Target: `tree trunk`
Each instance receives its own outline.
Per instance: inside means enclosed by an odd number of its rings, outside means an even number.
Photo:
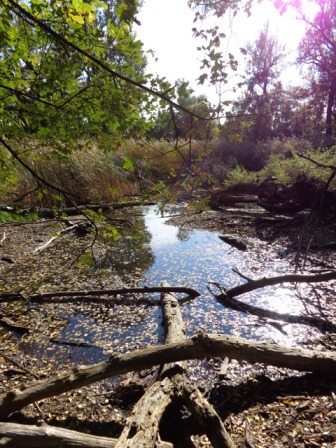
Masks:
[[[326,136],[328,137],[332,137],[333,125],[333,109],[335,101],[336,89],[336,79],[333,75],[333,77],[330,83],[327,107],[326,116]]]

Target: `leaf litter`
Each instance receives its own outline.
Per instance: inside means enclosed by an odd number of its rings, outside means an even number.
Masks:
[[[206,360],[202,362],[189,362],[191,378],[200,383],[203,391],[220,412],[227,428],[238,447],[248,446],[277,447],[333,447],[336,443],[336,392],[334,383],[308,375],[296,375],[286,370],[230,361],[225,379],[219,376],[221,360]],[[28,303],[15,302],[1,305],[1,314],[30,329],[30,334],[22,336],[0,328],[1,393],[31,382],[37,377],[44,378],[80,363],[92,363],[104,359],[113,351],[128,351],[162,341],[162,329],[158,328],[160,313],[156,307],[77,303],[35,305]],[[89,244],[90,235],[79,238],[70,234],[58,239],[49,249],[33,255],[33,250],[54,235],[59,226],[52,223],[6,227],[6,239],[1,248],[4,256],[12,259],[14,263],[0,262],[0,285],[2,291],[30,294],[44,291],[103,289],[139,285],[152,265],[153,254],[150,249],[150,238],[140,221],[137,240],[125,234],[119,242],[127,246],[128,257],[106,239],[99,241],[94,268],[77,261]],[[30,404],[16,416],[16,420],[35,421],[42,419],[50,424],[57,424],[74,429],[83,429],[103,435],[118,436],[130,409],[119,407],[113,392],[126,378],[120,377],[107,380],[40,402],[38,408]],[[248,239],[259,249],[248,267],[253,274],[256,265],[263,266],[269,262],[272,270],[274,259],[286,245],[286,236],[281,235],[269,251],[269,242],[257,241],[251,223],[237,216],[235,225],[238,235]],[[194,320],[191,332],[200,327],[222,333],[223,326],[217,319],[218,310],[200,299],[183,308],[184,318],[191,314],[199,314],[199,321]],[[290,343],[335,351],[335,334],[322,334],[307,328],[303,337],[301,328],[290,332]],[[206,211],[198,221],[193,215],[188,222],[188,214],[178,218],[180,229],[199,227],[213,231],[229,233],[229,225],[226,229],[222,214]],[[286,337],[274,331],[267,333],[263,324],[258,327],[258,319],[248,315],[236,325],[225,322],[232,334],[239,334],[242,323],[252,326],[258,338],[286,342]],[[329,283],[325,291],[318,286],[310,296],[312,309],[322,307],[330,319],[335,319],[333,311],[333,288]],[[205,435],[193,434],[195,446],[210,446]],[[163,259],[161,271],[174,276],[177,268]],[[225,279],[231,287],[238,279],[230,273]],[[176,281],[186,282],[180,265]],[[72,342],[74,345],[54,343],[51,338]],[[211,276],[211,270],[204,266],[206,280]],[[225,254],[226,259],[235,253],[228,248]],[[212,251],[204,253],[204,258],[212,259]],[[182,269],[188,273],[189,266],[186,261]],[[80,346],[82,342],[90,343],[93,347]],[[222,314],[230,321],[230,312]],[[185,229],[183,237],[188,239],[188,233]]]

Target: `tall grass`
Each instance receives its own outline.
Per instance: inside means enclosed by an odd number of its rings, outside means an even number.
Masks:
[[[144,141],[128,140],[117,145],[106,140],[87,142],[79,142],[77,148],[68,154],[63,147],[42,147],[35,143],[17,145],[15,149],[40,177],[71,194],[78,205],[90,202],[108,202],[121,200],[147,193],[153,195],[164,189],[163,184],[172,191],[176,191],[176,185],[182,186],[181,191],[188,189],[207,188],[211,186],[231,186],[244,183],[259,183],[272,176],[279,183],[292,184],[299,175],[304,175],[308,178],[325,181],[330,174],[330,170],[321,168],[298,156],[298,150],[302,150],[306,155],[323,164],[336,164],[336,148],[331,148],[327,151],[313,150],[307,142],[296,139],[289,139],[285,141],[271,141],[258,144],[246,142],[231,145],[218,139],[209,142],[195,141],[180,141],[178,145],[164,141]],[[19,205],[42,206],[53,206],[68,205],[68,201],[61,195],[43,185],[38,190],[36,181],[22,166],[12,160],[5,154],[0,154],[3,166],[0,193],[1,202],[13,202],[15,198],[23,197]],[[250,168],[252,155],[258,159],[255,168]]]

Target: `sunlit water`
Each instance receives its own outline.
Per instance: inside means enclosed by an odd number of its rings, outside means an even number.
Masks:
[[[174,286],[186,286],[197,290],[202,296],[182,306],[182,313],[188,336],[199,330],[212,334],[227,334],[290,345],[296,345],[310,334],[314,334],[314,330],[307,326],[287,324],[284,328],[287,335],[256,317],[225,308],[217,302],[209,288],[218,293],[212,282],[217,282],[227,289],[245,281],[232,271],[236,267],[242,274],[256,278],[287,273],[292,268],[279,248],[268,246],[258,241],[249,241],[249,249],[244,253],[230,246],[218,238],[219,234],[207,231],[182,229],[166,223],[170,217],[162,216],[155,207],[139,208],[135,213],[140,213],[146,236],[139,245],[135,244],[131,238],[121,239],[105,256],[98,259],[98,265],[111,270],[111,274],[127,279],[136,278],[139,286],[159,286],[163,280]],[[58,337],[63,340],[77,340],[92,344],[95,347],[71,347],[52,345],[47,349],[50,356],[58,356],[60,361],[70,360],[74,362],[89,363],[105,359],[107,355],[116,351],[123,352],[164,341],[160,307],[110,305],[91,305],[84,313],[82,310],[70,316],[66,316],[68,323]],[[239,296],[239,300],[281,313],[301,314],[304,310],[303,302],[294,286],[279,285]],[[170,215],[177,212],[177,208],[171,208],[165,212]],[[159,294],[150,297],[159,299]]]

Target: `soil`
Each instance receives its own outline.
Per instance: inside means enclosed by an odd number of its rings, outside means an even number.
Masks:
[[[203,386],[204,393],[223,418],[225,425],[237,447],[336,447],[336,385],[333,378],[322,378],[308,374],[296,374],[285,369],[257,366],[252,369],[244,363],[230,362],[231,374],[226,377],[219,377],[220,360],[208,360],[210,365],[218,371],[218,381],[210,388]],[[107,268],[91,269],[82,255],[90,253],[92,234],[77,235],[73,233],[65,234],[56,239],[44,250],[36,251],[64,226],[55,220],[46,220],[35,223],[2,224],[0,228],[0,292],[20,292],[24,295],[47,291],[103,289],[125,286],[120,278],[110,275]],[[307,215],[300,213],[294,216],[276,216],[255,207],[246,206],[242,208],[230,208],[223,211],[188,211],[182,216],[173,218],[174,223],[184,227],[214,230],[247,242],[251,237],[274,242],[293,254],[301,253],[299,265],[306,263],[311,268],[327,269],[334,266],[335,259],[333,251],[321,249],[328,243],[336,241],[336,227],[326,220],[320,220],[317,226],[307,226]],[[118,437],[132,406],[142,393],[140,388],[128,382],[132,375],[121,378],[110,379],[25,407],[22,411],[11,416],[10,421],[29,423],[44,422],[48,424],[104,435]],[[44,378],[62,370],[67,370],[75,364],[70,357],[51,362],[50,357],[34,353],[34,339],[45,337],[47,350],[51,337],[57,337],[61,328],[67,324],[62,316],[62,306],[69,310],[70,304],[45,306],[43,317],[37,308],[29,308],[26,303],[1,303],[1,316],[31,330],[27,335],[0,327],[0,393],[31,383],[38,378]],[[175,447],[211,446],[205,435],[195,426],[187,413],[172,409],[161,426],[162,440],[173,439]],[[317,341],[307,341],[306,347],[336,351],[336,334],[325,334]],[[319,250],[304,256],[308,244],[316,245]],[[137,286],[136,278],[128,281],[127,286]],[[95,250],[103,250],[103,241],[99,240]],[[28,340],[32,348],[29,352],[23,342]]]

